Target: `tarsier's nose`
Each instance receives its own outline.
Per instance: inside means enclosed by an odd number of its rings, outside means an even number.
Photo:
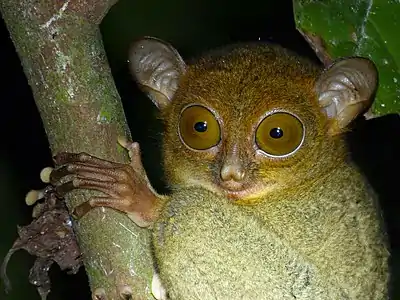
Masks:
[[[232,181],[240,182],[244,179],[245,173],[241,165],[236,163],[233,164],[226,162],[223,166],[220,174],[223,181]]]
[[[228,152],[225,158],[222,166],[220,172],[220,176],[222,181],[221,184],[225,187],[229,189],[240,189],[243,181],[245,177],[245,172],[242,161],[241,162],[237,147],[233,146],[231,151]]]

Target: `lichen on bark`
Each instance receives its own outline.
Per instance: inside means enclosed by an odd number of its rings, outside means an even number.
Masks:
[[[120,162],[128,162],[127,154],[117,146],[117,137],[121,135],[130,136],[119,96],[115,87],[104,49],[98,25],[116,0],[68,0],[64,1],[0,0],[1,13],[19,56],[41,116],[53,155],[61,151],[78,152],[84,151],[102,158]],[[149,231],[137,227],[124,215],[109,209],[94,209],[79,221],[74,222],[74,227],[84,259],[84,265],[90,281],[91,289],[103,288],[109,299],[118,299],[124,286],[128,286],[133,292],[132,299],[152,299],[149,286],[152,273],[152,263],[149,248]],[[67,198],[67,205],[70,210],[79,203],[86,200],[93,193],[80,191],[71,193]]]

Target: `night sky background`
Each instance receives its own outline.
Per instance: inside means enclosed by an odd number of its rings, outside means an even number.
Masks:
[[[148,162],[157,154],[157,138],[160,127],[155,117],[155,110],[152,105],[138,90],[129,76],[126,62],[128,48],[131,41],[143,35],[157,36],[172,43],[180,52],[186,58],[216,46],[239,41],[255,41],[259,40],[276,42],[312,59],[317,60],[313,52],[295,29],[291,0],[271,1],[212,1],[156,0],[151,2],[126,0],[121,0],[111,10],[101,25],[104,43],[113,73],[134,138],[142,144],[144,164],[151,170],[157,169]],[[0,84],[1,113],[0,122],[0,230],[1,234],[0,255],[1,261],[17,236],[16,226],[31,223],[31,208],[25,205],[24,198],[28,190],[43,188],[38,175],[42,168],[52,164],[48,143],[32,94],[5,25],[1,19],[0,26],[0,61],[2,80]],[[393,250],[394,285],[398,287],[400,232],[399,186],[400,120],[399,115],[390,115],[367,121],[361,119],[355,122],[353,131],[348,135],[352,155],[380,196]],[[0,283],[0,299],[39,299],[35,289],[28,281],[29,270],[34,260],[25,251],[19,251],[12,258],[7,271],[13,285],[13,291],[7,295],[2,291],[4,286]],[[51,271],[53,290],[47,299],[91,299],[86,277],[82,269],[77,276],[69,276],[59,271],[56,266]],[[158,174],[150,171],[150,178],[157,182]],[[391,299],[400,299],[398,289]]]

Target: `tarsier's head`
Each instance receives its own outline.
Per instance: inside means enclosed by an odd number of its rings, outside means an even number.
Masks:
[[[290,188],[319,177],[343,161],[342,141],[338,136],[352,120],[370,106],[377,83],[377,72],[373,62],[362,58],[351,58],[340,60],[324,70],[280,47],[266,44],[238,45],[216,50],[186,65],[176,50],[168,44],[155,38],[145,38],[132,45],[130,56],[130,67],[134,78],[159,109],[165,124],[164,142],[165,170],[171,185],[199,185],[218,193],[223,194],[238,202],[249,203],[273,191]]]

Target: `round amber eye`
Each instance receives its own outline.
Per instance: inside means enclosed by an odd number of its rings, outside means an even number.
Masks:
[[[259,125],[256,132],[256,142],[259,148],[269,155],[276,156],[284,156],[292,153],[298,149],[302,142],[304,137],[304,128],[302,123],[298,118],[291,114],[283,112],[278,112],[265,117]]]
[[[187,107],[183,112],[182,112],[179,125],[180,135],[183,142],[188,146],[194,149],[199,150],[203,150],[208,149],[218,144],[220,140],[221,136],[220,126],[213,113],[205,107],[197,105]]]

